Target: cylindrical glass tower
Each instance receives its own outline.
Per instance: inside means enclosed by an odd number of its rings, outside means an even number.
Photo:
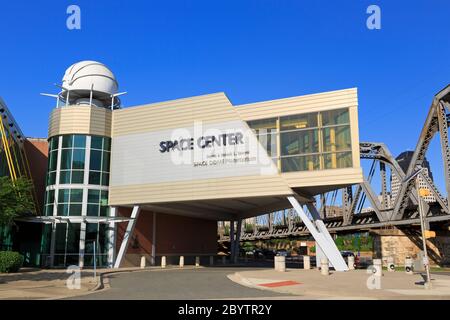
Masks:
[[[63,80],[63,91],[59,94],[57,108],[51,112],[49,128],[49,146],[48,167],[44,214],[49,217],[53,217],[51,240],[48,263],[50,266],[61,267],[72,265],[93,266],[95,256],[97,266],[105,267],[111,264],[108,258],[108,252],[114,244],[109,242],[112,227],[102,218],[110,215],[108,203],[108,191],[110,167],[111,135],[111,122],[112,110],[119,107],[120,102],[115,95],[117,91],[117,83],[110,70],[98,62],[84,61],[73,65],[67,70]]]

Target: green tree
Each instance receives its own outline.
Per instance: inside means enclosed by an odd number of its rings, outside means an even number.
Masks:
[[[26,178],[22,177],[13,182],[9,177],[0,177],[0,225],[11,225],[16,217],[26,213],[34,212],[34,203],[31,195],[32,185],[31,181]]]

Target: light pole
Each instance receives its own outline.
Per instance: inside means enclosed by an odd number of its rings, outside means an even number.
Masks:
[[[420,220],[422,241],[424,254],[424,264],[426,272],[426,280],[424,285],[426,289],[431,289],[432,285],[431,284],[431,278],[430,274],[429,261],[427,251],[426,241],[425,228],[425,223],[426,215],[424,212],[421,193],[420,191],[419,178],[421,174],[425,168],[421,167],[419,169],[403,180],[403,183],[406,183],[415,178],[415,185],[418,197],[418,207]]]

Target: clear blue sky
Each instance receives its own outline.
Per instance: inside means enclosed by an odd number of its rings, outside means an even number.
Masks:
[[[122,91],[128,91],[122,102],[128,106],[221,91],[225,91],[234,104],[238,104],[358,86],[359,94],[360,140],[385,142],[395,154],[414,147],[433,95],[450,82],[450,0],[397,1],[359,0],[325,1],[252,0],[164,1],[3,1],[0,5],[0,93],[28,136],[46,137],[48,116],[55,103],[49,98],[39,96],[40,92],[56,92],[55,82],[59,83],[66,68],[76,61],[89,59],[101,61],[110,67],[117,76]],[[372,3],[381,7],[382,30],[367,30],[366,25],[366,9]],[[67,30],[66,25],[66,7],[75,3],[81,7],[81,30]],[[428,155],[433,165],[439,161],[438,144],[435,140]],[[435,172],[439,184],[443,186],[442,174]]]

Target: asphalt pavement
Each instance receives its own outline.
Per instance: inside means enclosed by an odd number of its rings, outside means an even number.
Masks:
[[[283,297],[289,296],[289,294],[283,294],[245,287],[233,282],[227,278],[227,275],[240,271],[249,270],[255,270],[255,268],[209,267],[210,268],[153,270],[112,274],[109,277],[109,282],[110,288],[84,296],[74,297],[70,299],[86,300],[99,299],[97,300],[112,299],[136,299],[141,300],[152,299],[172,299],[176,300],[195,299],[257,299]]]

